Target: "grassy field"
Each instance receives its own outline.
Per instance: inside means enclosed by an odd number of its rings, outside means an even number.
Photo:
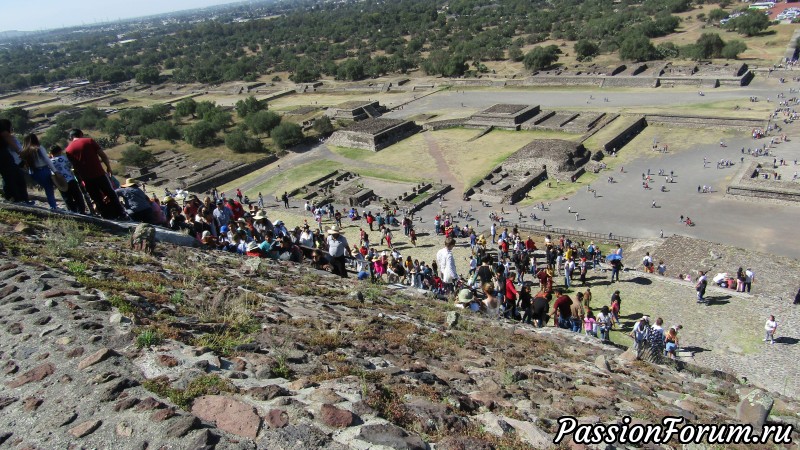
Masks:
[[[565,133],[542,131],[513,131],[495,130],[476,140],[467,142],[478,134],[478,130],[460,129],[451,129],[434,132],[429,135],[437,143],[451,172],[465,188],[475,183],[512,154],[535,139],[577,139],[576,135]]]
[[[244,192],[252,198],[257,198],[258,191],[265,195],[267,195],[279,192],[290,191],[300,187],[332,171],[342,168],[340,163],[327,160],[320,160],[300,165],[285,171],[271,177],[262,183]],[[235,189],[242,184],[242,179],[226,184],[219,190],[227,191]]]
[[[398,174],[403,173],[406,177],[421,178],[434,178],[436,174],[436,162],[429,152],[423,133],[418,133],[396,144],[377,152],[351,148],[331,147],[331,151],[348,159],[365,163],[395,167]]]

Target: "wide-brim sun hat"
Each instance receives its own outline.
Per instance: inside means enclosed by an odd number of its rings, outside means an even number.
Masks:
[[[246,249],[248,252],[251,251],[255,250],[259,248],[259,244],[257,242],[253,241],[249,243],[248,242]]]
[[[339,226],[338,225],[334,225],[326,232],[329,234],[342,234],[342,232]]]
[[[120,187],[127,188],[127,187],[138,186],[138,181],[134,179],[130,178],[129,178],[127,179],[126,179],[125,183],[121,184]]]
[[[466,304],[471,303],[474,297],[472,292],[468,289],[462,289],[459,293],[457,302],[461,304]]]
[[[265,211],[261,210],[260,210],[255,214],[254,219],[256,220],[267,219],[267,215]]]

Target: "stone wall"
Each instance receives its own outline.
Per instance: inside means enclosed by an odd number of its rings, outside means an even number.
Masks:
[[[229,169],[189,185],[185,188],[192,192],[203,192],[208,191],[215,187],[223,185],[261,168],[278,160],[276,156],[272,155],[251,163]]]
[[[671,125],[675,126],[701,128],[716,127],[739,129],[750,131],[754,128],[764,128],[766,124],[763,120],[758,119],[742,118],[706,117],[702,116],[659,114],[649,114],[645,116],[648,124]]]
[[[796,202],[800,202],[800,183],[780,180],[758,178],[758,171],[761,167],[761,164],[754,162],[749,165],[741,169],[732,183],[726,189],[727,194],[738,196],[757,198],[763,198]]]
[[[422,126],[424,130],[429,131],[436,131],[446,129],[462,127],[464,126],[466,119],[452,119],[450,120],[444,120],[428,122]]]
[[[620,149],[624,146],[640,133],[643,129],[647,127],[647,122],[644,117],[641,117],[636,120],[629,126],[623,130],[615,137],[611,139],[602,146],[602,148],[605,152],[609,152]]]

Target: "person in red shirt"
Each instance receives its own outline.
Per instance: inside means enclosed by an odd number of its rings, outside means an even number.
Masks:
[[[571,311],[572,299],[568,296],[562,293],[561,289],[556,289],[555,292],[557,298],[553,306],[553,312],[554,318],[557,314],[557,324],[559,328],[570,329],[571,325],[570,321],[571,315]]]
[[[516,277],[514,272],[511,272],[506,280],[505,284],[504,307],[504,316],[507,318],[516,319],[517,313],[517,300],[518,292],[514,286],[514,282]]]
[[[525,244],[527,252],[532,252],[537,250],[536,244],[535,243],[530,236],[529,236]]]
[[[373,228],[373,224],[375,220],[375,219],[371,212],[370,212],[366,215],[365,219],[368,225],[369,225],[370,231],[374,231]]]
[[[109,158],[101,148],[93,139],[84,137],[82,131],[76,128],[70,131],[70,142],[65,152],[76,173],[83,183],[87,192],[95,204],[97,210],[103,218],[112,219],[125,219],[127,216],[109,179],[112,174]],[[106,170],[104,171],[100,161],[105,165]]]
[[[228,203],[227,207],[231,210],[234,220],[239,220],[237,219],[244,217],[245,211],[241,203],[233,199],[227,199]]]

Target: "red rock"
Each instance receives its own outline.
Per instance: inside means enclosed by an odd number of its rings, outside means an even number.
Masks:
[[[0,298],[4,298],[7,297],[17,291],[17,287],[13,285],[8,285],[0,289]]]
[[[151,417],[151,421],[156,422],[162,422],[176,415],[176,411],[172,408],[167,408],[156,411]]]
[[[180,362],[176,358],[170,355],[161,354],[157,356],[157,362],[161,365],[165,367],[169,367],[169,368],[177,366]]]
[[[134,397],[130,397],[118,401],[114,406],[114,411],[118,412],[129,409],[135,406],[139,403],[139,399]]]
[[[222,430],[241,436],[255,439],[261,426],[261,420],[253,406],[230,397],[214,395],[200,397],[194,401],[191,412],[198,417],[203,420],[216,423],[216,426]]]
[[[67,352],[66,356],[70,358],[74,358],[77,357],[82,356],[84,352],[84,348],[82,347],[77,347]]]
[[[88,367],[103,361],[111,357],[120,355],[116,352],[107,348],[103,348],[92,354],[83,360],[78,364],[78,370],[82,370]]]
[[[166,405],[152,397],[149,397],[139,402],[136,408],[139,411],[143,411],[159,409],[167,407]]]
[[[55,366],[49,362],[36,367],[22,374],[6,385],[11,388],[16,388],[29,383],[40,381],[55,372]]]
[[[232,369],[238,371],[242,371],[246,370],[247,366],[247,362],[241,358],[236,357],[232,361]]]
[[[285,411],[278,409],[270,410],[266,418],[267,423],[269,427],[275,429],[284,427],[288,425],[288,415]]]
[[[338,408],[330,404],[323,404],[321,408],[321,414],[320,414],[322,422],[331,427],[338,428],[343,428],[352,425],[354,421],[354,416],[352,412]]]
[[[103,421],[97,420],[89,420],[91,421],[84,422],[70,429],[69,433],[76,438],[80,438],[88,435],[92,433],[99,428]]]
[[[43,293],[43,297],[46,299],[73,295],[77,295],[80,293],[75,290],[59,289],[52,289]]]
[[[32,397],[27,397],[23,402],[23,409],[28,412],[32,412],[38,409],[43,402],[43,400],[38,398]]]

